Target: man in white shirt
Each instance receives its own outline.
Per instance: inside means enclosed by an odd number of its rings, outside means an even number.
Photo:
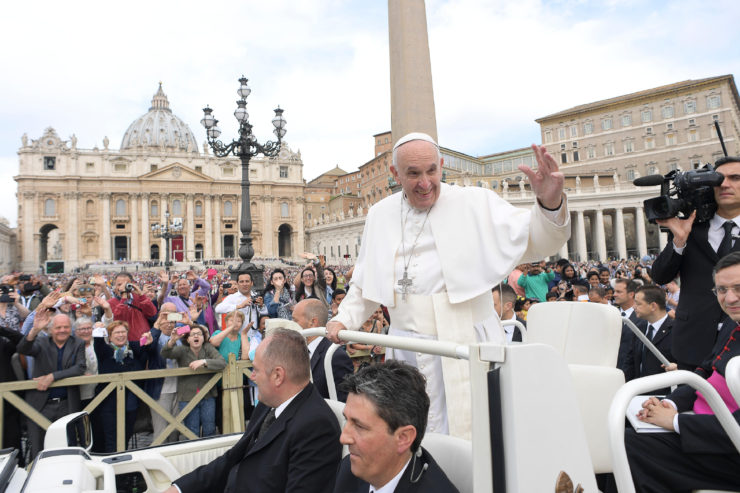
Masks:
[[[390,335],[443,340],[466,344],[479,341],[504,342],[504,334],[494,310],[490,289],[508,276],[517,264],[540,260],[557,252],[570,235],[569,216],[563,191],[563,176],[556,163],[543,146],[532,146],[538,165],[536,172],[523,164],[519,169],[527,175],[537,202],[530,210],[513,207],[492,191],[478,187],[457,187],[441,183],[443,161],[437,143],[426,134],[412,133],[401,138],[394,147],[392,173],[404,191],[381,200],[370,209],[366,220],[360,254],[354,269],[351,287],[336,316],[327,325],[327,336],[336,343],[340,329],[358,330],[380,303],[389,308],[391,322]],[[427,379],[431,399],[429,430],[470,438],[471,428],[469,373],[467,362],[391,349],[386,352],[386,359],[400,359],[420,368]]]
[[[217,314],[226,314],[238,310],[245,314],[245,319],[243,328],[250,324],[252,329],[256,329],[259,325],[258,321],[260,315],[268,315],[267,308],[262,298],[253,289],[253,281],[250,273],[239,273],[237,281],[237,292],[229,295],[222,300],[214,309]]]
[[[381,364],[375,364],[361,369],[343,382],[342,386],[348,393],[344,414],[346,421],[339,441],[349,447],[349,455],[343,459],[337,474],[334,493],[388,493],[399,492],[450,493],[458,491],[427,451],[420,446],[424,436],[429,405],[425,379],[417,369],[402,362],[392,360]]]
[[[516,316],[514,309],[516,298],[516,293],[512,287],[507,284],[502,283],[494,287],[492,290],[493,301],[495,310],[502,322],[510,320],[520,321],[526,328],[526,321],[523,320]],[[515,325],[504,325],[504,329],[507,342],[522,342],[522,335],[520,329]]]

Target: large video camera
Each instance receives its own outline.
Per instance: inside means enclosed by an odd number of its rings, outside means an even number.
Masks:
[[[670,172],[664,176],[654,175],[638,178],[632,182],[637,186],[654,186],[660,184],[661,188],[660,196],[643,201],[647,219],[652,223],[657,219],[666,219],[678,216],[682,218],[686,218],[696,211],[695,222],[704,222],[710,220],[718,209],[714,197],[714,187],[720,186],[724,179],[723,175],[717,172],[711,164],[707,164],[700,169],[683,172],[675,170]]]
[[[674,217],[687,218],[696,210],[695,222],[699,223],[709,221],[714,215],[717,209],[713,188],[721,185],[724,179],[723,175],[717,172],[712,164],[707,164],[701,168],[684,172],[674,170],[664,176],[654,175],[637,178],[632,183],[637,186],[650,186],[661,185],[661,193],[659,197],[649,199],[644,201],[645,214],[651,224],[657,219],[668,219]],[[718,121],[714,121],[714,125],[725,157],[728,155]]]

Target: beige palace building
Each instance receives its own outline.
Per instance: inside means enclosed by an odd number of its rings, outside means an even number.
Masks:
[[[210,153],[204,142],[202,153],[189,126],[173,114],[160,84],[148,112],[133,122],[124,135],[119,150],[111,150],[106,136],[102,148],[78,149],[74,134],[66,142],[51,127],[37,139],[30,140],[24,133],[19,153],[18,193],[18,227],[17,234],[19,267],[25,271],[34,271],[47,259],[65,260],[67,269],[93,262],[123,259],[137,261],[165,259],[165,240],[153,236],[152,225],[165,222],[165,213],[169,212],[171,221],[182,221],[183,232],[171,240],[173,261],[188,261],[237,257],[240,236],[239,225],[241,207],[241,166],[238,158],[219,158]],[[299,153],[292,152],[284,140],[282,150],[277,158],[254,157],[250,163],[250,191],[255,255],[259,257],[292,257],[302,250],[304,243],[304,195],[303,164]]]

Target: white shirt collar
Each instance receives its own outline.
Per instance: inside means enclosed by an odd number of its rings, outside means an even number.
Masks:
[[[623,313],[624,311],[624,315],[622,315],[626,318],[629,318],[634,310],[634,306],[631,307],[627,309],[620,309]]]
[[[323,336],[319,336],[314,339],[308,344],[309,356],[309,358],[312,358],[314,352],[323,338]]]
[[[656,334],[660,329],[660,328],[668,317],[667,313],[666,315],[662,317],[662,318],[655,322],[650,324],[651,325],[654,327]]]
[[[717,214],[714,214],[710,221],[710,229],[717,231],[722,230],[725,222],[729,220],[733,221],[735,223],[735,227],[738,227],[738,223],[740,223],[740,216],[731,219],[727,219],[723,218]]]
[[[395,490],[402,476],[409,464],[410,458],[399,472],[399,473],[387,483],[380,488],[376,488],[371,484],[368,493],[393,493]]]
[[[275,409],[275,414],[276,420],[280,415],[300,392],[301,391],[299,391],[281,404],[276,408]]]

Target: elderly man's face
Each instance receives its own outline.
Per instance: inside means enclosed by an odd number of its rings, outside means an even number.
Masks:
[[[272,339],[268,337],[262,343],[258,345],[253,362],[252,371],[250,378],[257,385],[260,396],[260,401],[269,406],[275,407],[281,403],[275,401],[275,387],[273,381],[273,371],[275,369],[271,367],[270,362],[265,359],[264,354],[265,349]]]
[[[182,297],[188,297],[190,293],[190,285],[187,279],[180,279],[177,283],[176,290],[178,295]]]
[[[439,196],[443,161],[439,158],[436,147],[430,142],[418,140],[405,143],[396,150],[397,164],[390,168],[397,182],[401,184],[404,192],[409,202],[414,208],[422,210],[428,209],[435,203]]]
[[[346,421],[340,437],[340,442],[349,447],[351,470],[354,475],[376,486],[381,486],[392,478],[394,468],[399,461],[400,457],[396,433],[389,430],[388,424],[379,417],[375,405],[363,395],[349,392],[344,410]]]
[[[60,346],[64,345],[71,335],[71,321],[69,317],[65,315],[56,315],[52,320],[52,325],[49,331],[51,337],[54,343]]]

